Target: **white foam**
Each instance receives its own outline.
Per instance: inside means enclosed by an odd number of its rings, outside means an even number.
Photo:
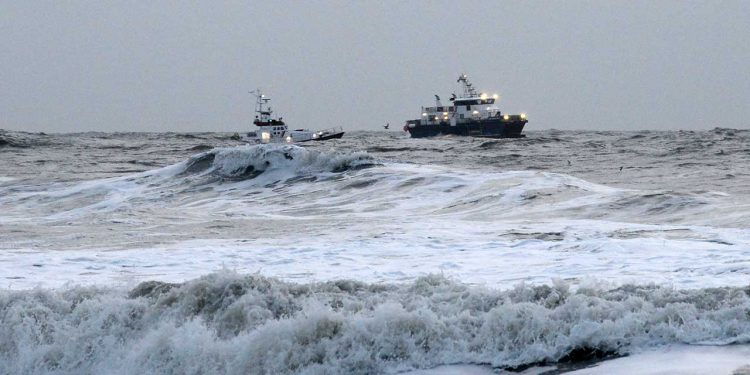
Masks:
[[[645,375],[699,375],[712,374],[745,375],[750,374],[750,346],[745,345],[727,346],[705,346],[671,345],[640,352],[624,357],[607,360],[576,370],[564,372],[570,375],[630,375],[634,374]],[[534,367],[518,372],[503,371],[487,366],[462,364],[439,366],[435,368],[411,371],[402,374],[407,375],[480,375],[503,374],[534,375],[552,372],[558,370],[557,366],[550,366]]]
[[[671,227],[585,221],[548,222],[544,223],[503,222],[477,226],[472,223],[458,224],[452,221],[433,221],[428,229],[417,223],[407,225],[402,222],[390,224],[369,221],[335,224],[338,233],[324,232],[314,235],[304,222],[287,224],[309,232],[305,237],[281,234],[257,237],[253,239],[207,239],[189,240],[163,245],[142,247],[132,246],[125,250],[88,249],[57,251],[23,249],[0,251],[0,273],[9,278],[4,284],[11,288],[52,287],[71,281],[88,284],[106,284],[147,280],[180,281],[197,277],[207,272],[227,268],[243,272],[256,272],[296,281],[333,280],[343,275],[365,281],[405,281],[432,273],[442,273],[469,283],[505,287],[521,282],[537,284],[548,283],[554,278],[565,279],[577,284],[591,278],[614,283],[664,283],[684,288],[746,284],[750,270],[750,238],[747,231],[698,227]],[[506,239],[492,235],[504,233],[563,233],[558,239]],[[670,231],[695,234],[696,239],[668,238]],[[654,238],[641,236],[652,231]],[[627,238],[627,233],[635,233],[637,237]],[[626,238],[612,237],[613,232]]]
[[[571,375],[592,375],[599,374],[622,375],[638,374],[645,375],[692,375],[715,374],[726,374],[743,375],[750,374],[750,346],[745,345],[735,346],[696,346],[676,345],[643,352],[626,357],[605,361],[593,367],[570,372]]]
[[[230,373],[392,373],[455,364],[484,364],[500,368],[560,363],[582,351],[596,351],[617,355],[637,354],[663,345],[712,343],[716,345],[749,342],[750,321],[747,315],[750,299],[743,288],[726,288],[691,290],[629,285],[611,291],[599,285],[572,291],[562,281],[549,286],[518,285],[507,290],[473,287],[434,275],[401,284],[368,284],[349,279],[329,283],[291,284],[258,276],[220,272],[178,286],[147,282],[133,289],[69,287],[54,291],[42,289],[14,292],[0,289],[0,349],[0,373]]]
[[[290,280],[329,280],[345,275],[367,281],[405,281],[437,271],[471,283],[506,287],[518,282],[547,283],[558,277],[576,283],[592,278],[615,283],[654,282],[687,287],[742,285],[750,273],[750,232],[746,227],[750,213],[727,196],[708,194],[695,195],[611,188],[562,174],[527,171],[494,172],[460,171],[421,165],[387,163],[374,168],[337,172],[361,163],[375,163],[363,154],[342,154],[313,151],[294,146],[267,145],[211,150],[172,166],[129,176],[11,191],[0,199],[7,209],[0,213],[0,222],[5,226],[0,263],[7,285],[14,288],[61,285],[67,281],[108,284],[114,280],[185,280],[225,267],[244,272],[258,271]],[[261,175],[247,175],[250,166]]]

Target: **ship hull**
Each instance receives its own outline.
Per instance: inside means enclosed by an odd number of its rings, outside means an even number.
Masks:
[[[333,139],[339,139],[343,137],[344,133],[345,132],[338,132],[338,133],[323,135],[313,139],[313,140],[317,141],[321,141]]]
[[[453,126],[447,123],[422,125],[418,124],[410,125],[406,127],[412,138],[418,138],[431,137],[441,135],[452,135],[469,136],[491,138],[518,138],[523,137],[522,132],[527,120],[520,119],[516,120],[491,119],[491,120],[474,121]]]

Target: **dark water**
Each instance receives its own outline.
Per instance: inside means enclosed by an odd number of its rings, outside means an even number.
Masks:
[[[300,145],[244,145],[220,133],[110,133],[42,134],[0,131],[0,280],[0,373],[37,374],[125,373],[309,373],[395,373],[450,364],[479,364],[498,371],[548,365],[570,370],[570,362],[620,356],[673,344],[724,346],[750,342],[750,130],[716,129],[702,132],[612,132],[532,131],[523,139],[440,138],[408,139],[403,132],[349,132],[339,141]]]
[[[709,131],[670,131],[656,132],[530,131],[524,139],[487,139],[464,137],[448,137],[412,140],[402,132],[351,132],[344,138],[333,143],[301,144],[316,149],[336,148],[341,151],[357,152],[364,151],[374,156],[407,163],[444,165],[453,167],[483,170],[537,170],[564,173],[605,185],[623,187],[686,190],[712,190],[748,194],[748,164],[750,160],[750,130],[716,128]],[[3,157],[2,172],[7,176],[55,181],[74,179],[89,179],[149,170],[181,161],[194,154],[216,147],[227,147],[243,143],[231,140],[231,134],[213,133],[81,133],[41,135],[0,130],[0,151]]]

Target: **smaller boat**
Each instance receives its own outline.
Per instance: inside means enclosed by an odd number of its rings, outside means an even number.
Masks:
[[[314,132],[312,135],[312,141],[321,141],[333,139],[338,139],[342,138],[345,132],[343,131],[342,127],[334,127]]]
[[[341,127],[333,127],[335,128],[326,129],[318,131],[312,131],[308,129],[298,129],[289,131],[289,135],[291,138],[291,142],[296,142],[296,143],[312,141],[323,141],[333,139],[337,139],[342,138],[345,133]]]
[[[282,117],[276,118],[272,117],[273,111],[269,105],[270,99],[258,89],[251,92],[256,98],[256,106],[255,110],[256,114],[253,124],[258,127],[255,131],[251,131],[246,134],[246,139],[254,141],[258,143],[297,143],[311,141],[321,141],[341,138],[344,134],[342,127],[337,127],[316,131],[312,131],[308,129],[301,129],[289,130]]]

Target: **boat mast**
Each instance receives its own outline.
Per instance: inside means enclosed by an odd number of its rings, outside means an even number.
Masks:
[[[256,97],[256,106],[255,110],[256,114],[256,121],[263,122],[268,122],[271,118],[272,111],[270,107],[264,112],[263,106],[269,102],[271,98],[267,98],[262,92],[259,88],[255,90],[249,92]]]
[[[469,82],[467,74],[463,74],[458,78],[457,82],[461,82],[463,86],[463,96],[466,97],[476,97],[478,96],[475,89],[473,88],[472,83]]]

